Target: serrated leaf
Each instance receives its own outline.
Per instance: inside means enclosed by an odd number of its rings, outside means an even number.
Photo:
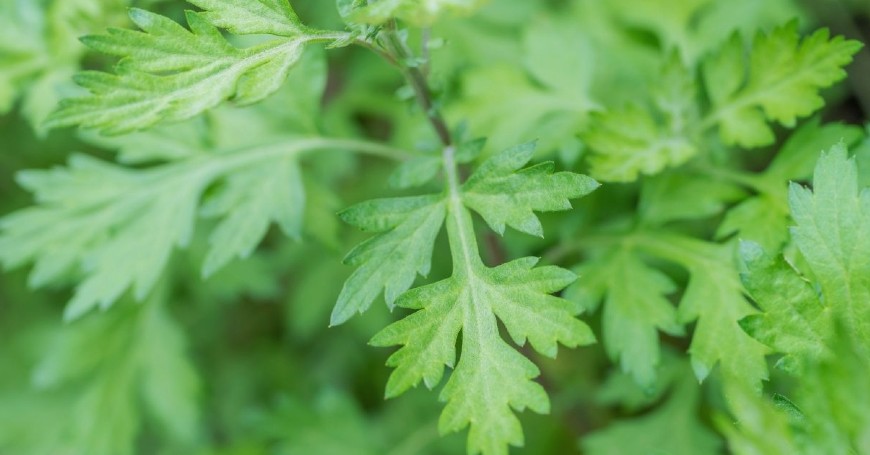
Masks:
[[[739,326],[738,321],[757,312],[746,300],[732,256],[732,247],[727,244],[723,245],[713,244],[687,237],[660,232],[642,242],[643,249],[664,259],[678,263],[688,270],[690,278],[678,308],[678,321],[683,324],[697,321],[689,351],[694,371],[699,380],[705,379],[716,365],[727,379],[736,381],[747,387],[759,390],[762,381],[768,377],[765,359],[767,348],[751,337]]]
[[[567,172],[554,173],[554,164],[550,162],[541,163],[531,167],[519,170],[533,158],[535,143],[527,143],[506,150],[484,162],[462,186],[462,195],[464,204],[480,214],[494,231],[503,234],[506,225],[525,233],[543,237],[543,228],[533,211],[551,211],[566,210],[572,208],[569,200],[588,194],[600,185],[592,179],[583,175]]]
[[[789,202],[796,225],[791,231],[793,241],[807,260],[814,277],[820,285],[824,303],[831,308],[846,330],[854,336],[855,340],[866,345],[870,345],[870,268],[870,192],[858,188],[857,167],[853,159],[848,159],[845,145],[840,144],[833,147],[819,158],[814,174],[812,191],[793,182],[789,190]]]
[[[676,291],[676,287],[669,277],[643,263],[635,253],[625,249],[619,249],[603,258],[586,264],[580,270],[580,279],[569,287],[565,297],[583,300],[584,307],[597,306],[598,301],[604,300],[602,322],[603,344],[610,358],[619,362],[623,371],[631,375],[634,380],[643,387],[651,387],[656,379],[656,372],[661,356],[658,330],[674,335],[681,335],[684,329],[678,322],[676,308],[667,300],[667,295]],[[587,275],[593,277],[589,281]]]
[[[742,278],[749,293],[765,313],[748,316],[740,321],[740,326],[755,338],[784,356],[778,363],[783,369],[799,375],[807,363],[820,359],[829,349],[827,345],[833,330],[833,321],[831,313],[826,311],[811,284],[800,276],[782,257],[773,258],[765,254],[758,244],[743,242],[739,250],[747,269]]]
[[[590,125],[582,136],[592,152],[589,158],[592,175],[600,180],[622,182],[636,180],[641,174],[654,175],[666,168],[680,165],[697,154],[698,148],[693,137],[689,134],[688,127],[697,120],[696,86],[693,76],[683,64],[676,53],[672,53],[664,62],[651,94],[656,113],[635,105],[592,115]]]
[[[638,106],[630,106],[622,109],[593,114],[589,130],[583,134],[583,139],[594,153],[589,158],[592,176],[605,181],[625,182],[636,180],[640,174],[654,175],[667,167],[682,164],[697,153],[696,145],[680,134],[674,135],[663,130],[655,121],[650,113]]]
[[[741,240],[749,240],[759,243],[765,250],[775,251],[788,239],[789,214],[787,186],[784,182],[791,180],[805,180],[809,178],[820,151],[841,140],[848,144],[854,144],[863,136],[859,127],[835,123],[821,125],[819,119],[814,119],[799,127],[783,145],[766,170],[762,174],[746,175],[756,189],[761,189],[758,195],[745,199],[727,212],[716,233],[718,238],[724,238],[733,234]]]
[[[64,281],[70,276],[81,277],[73,297],[66,309],[66,318],[73,319],[96,307],[108,308],[129,288],[139,301],[146,296],[163,270],[173,250],[187,245],[195,225],[201,198],[207,187],[220,182],[227,183],[212,201],[211,214],[223,218],[212,235],[212,249],[203,272],[209,274],[235,256],[245,256],[262,238],[268,225],[274,220],[290,235],[298,235],[301,211],[301,182],[289,180],[299,176],[293,160],[298,153],[334,146],[327,140],[286,138],[283,142],[237,149],[140,170],[119,166],[81,155],[74,156],[67,167],[46,171],[26,171],[19,174],[19,183],[35,194],[38,204],[11,214],[0,220],[0,259],[8,268],[34,263],[30,278],[30,286],[39,287]]]
[[[186,0],[206,11],[201,15],[209,22],[218,27],[226,29],[235,34],[264,34],[288,37],[305,33],[306,29],[304,28],[287,0]]]
[[[441,198],[435,195],[367,201],[350,208],[339,214],[344,221],[363,230],[381,233],[364,242],[352,250],[345,259],[346,263],[359,266],[345,283],[332,314],[330,325],[341,324],[357,313],[364,312],[383,290],[385,299],[390,308],[400,294],[410,288],[418,274],[425,276],[429,273],[435,238],[440,230],[445,216],[445,207]]]
[[[724,142],[745,147],[756,147],[773,144],[774,136],[768,122],[777,122],[786,127],[793,127],[797,119],[811,114],[825,104],[818,91],[845,78],[844,66],[851,62],[853,55],[862,47],[861,43],[838,36],[831,39],[828,29],[822,29],[801,40],[798,33],[796,20],[769,32],[757,34],[753,41],[748,64],[744,59],[743,42],[736,32],[718,52],[703,63],[702,72],[713,109],[707,122],[717,125]]]
[[[595,340],[590,329],[574,317],[580,310],[570,302],[550,295],[576,279],[572,272],[553,266],[533,268],[538,259],[524,258],[493,268],[483,266],[476,249],[470,215],[464,207],[452,205],[447,219],[454,269],[453,277],[406,292],[396,301],[399,306],[420,310],[410,316],[389,326],[375,336],[370,343],[379,346],[403,345],[387,362],[396,368],[387,387],[387,396],[395,396],[423,381],[430,389],[440,382],[445,366],[454,366],[457,333],[462,332],[462,351],[453,373],[440,396],[447,404],[439,424],[441,432],[458,431],[471,424],[467,452],[491,455],[507,454],[508,445],[523,445],[522,429],[513,411],[528,408],[540,413],[549,412],[549,401],[543,388],[531,380],[540,373],[535,366],[500,337],[496,318],[502,321],[515,344],[524,345],[527,339],[535,350],[549,356],[555,356],[558,342],[570,347],[591,343]]]
[[[303,215],[305,208],[305,192],[298,163],[292,157],[255,164],[247,168],[238,169],[226,178],[225,187],[205,203],[201,212],[206,217],[224,218],[215,228],[209,239],[211,248],[203,264],[203,276],[208,277],[235,257],[244,258],[249,256],[265,235],[272,222],[279,225],[285,235],[298,239],[301,235]]]
[[[236,0],[232,2],[216,2],[201,0],[202,5],[217,8],[203,13],[186,12],[189,31],[168,18],[139,9],[130,9],[130,17],[142,31],[111,29],[107,35],[84,37],[83,42],[96,50],[122,58],[116,74],[88,71],[76,76],[76,82],[91,92],[86,96],[65,99],[47,123],[52,127],[79,125],[100,130],[106,134],[121,134],[149,127],[158,123],[185,120],[206,111],[231,98],[239,105],[251,104],[261,100],[277,90],[300,58],[304,44],[321,37],[315,32],[301,33],[289,15],[283,24],[275,17],[293,13],[283,0]],[[278,33],[286,35],[245,49],[233,47],[209,19],[218,24],[228,24],[230,14],[241,14],[245,21],[231,20],[241,33]]]
[[[70,89],[72,85],[70,78],[80,68],[80,60],[86,48],[76,40],[81,35],[94,32],[112,24],[118,23],[128,2],[124,0],[69,0],[48,2],[5,1],[0,4],[0,94],[0,113],[8,113],[19,100],[21,114],[41,138],[48,132],[43,123],[56,106],[63,92]]]

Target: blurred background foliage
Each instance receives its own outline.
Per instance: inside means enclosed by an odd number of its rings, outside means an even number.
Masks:
[[[464,435],[437,436],[438,402],[423,389],[386,402],[382,397],[389,370],[383,365],[390,351],[366,346],[366,340],[396,317],[381,305],[342,326],[327,329],[329,314],[350,268],[341,264],[342,255],[364,236],[340,224],[334,214],[351,203],[397,191],[384,188],[392,167],[380,160],[335,153],[304,161],[308,198],[304,239],[292,241],[275,230],[252,257],[234,263],[204,281],[198,270],[208,242],[200,233],[187,251],[176,252],[156,291],[144,302],[126,301],[67,325],[61,318],[70,289],[28,290],[25,270],[0,274],[0,455],[250,454],[393,455],[464,453]],[[643,99],[658,72],[662,53],[674,49],[689,66],[737,30],[748,36],[798,17],[804,30],[825,26],[858,39],[870,29],[870,3],[864,1],[806,0],[494,0],[472,17],[442,19],[432,30],[431,79],[449,121],[490,139],[485,154],[531,139],[539,139],[539,154],[582,169],[583,145],[578,136],[593,109]],[[136,5],[181,20],[186,4],[179,0],[0,0],[0,213],[9,213],[31,202],[14,181],[18,170],[56,166],[76,152],[144,165],[188,152],[238,144],[255,135],[320,132],[333,136],[364,136],[400,147],[434,148],[438,146],[421,115],[409,115],[408,91],[398,73],[361,49],[312,50],[280,94],[252,108],[217,108],[202,119],[117,139],[98,138],[71,130],[47,131],[40,124],[61,98],[77,91],[70,76],[81,68],[108,68],[112,60],[86,51],[76,37],[128,24],[124,9]],[[725,447],[708,416],[723,408],[714,379],[698,386],[683,356],[686,339],[665,339],[666,353],[656,386],[644,391],[609,362],[601,346],[561,351],[557,360],[534,356],[554,405],[551,417],[522,413],[527,446],[513,454],[639,454],[651,446],[666,454],[720,454]],[[577,227],[636,206],[636,193],[617,185],[579,203],[577,211],[548,217],[546,241],[507,234],[503,242],[509,256],[540,255]],[[851,84],[831,89],[824,119],[864,123],[870,87],[866,74],[852,70]],[[344,27],[331,1],[293,0],[304,22],[335,30]],[[447,275],[449,264],[437,255],[432,278]],[[763,164],[775,150],[768,149],[750,159]],[[865,68],[869,59],[864,51],[852,68]]]

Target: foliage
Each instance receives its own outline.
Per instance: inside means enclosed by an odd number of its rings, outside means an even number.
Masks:
[[[0,229],[0,327],[8,341],[0,346],[0,452],[31,454],[485,454],[837,454],[870,454],[870,305],[869,139],[855,121],[855,106],[870,106],[859,79],[839,86],[862,44],[838,34],[856,29],[848,14],[824,14],[795,0],[570,0],[337,0],[334,4],[302,0],[13,0],[0,4],[0,191],[4,191]]]

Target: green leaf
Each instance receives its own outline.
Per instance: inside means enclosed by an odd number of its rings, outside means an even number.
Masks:
[[[432,24],[441,16],[445,14],[468,14],[474,11],[487,2],[487,0],[377,0],[355,10],[347,18],[352,22],[378,25],[386,22],[391,19],[396,18],[418,26],[427,26]]]
[[[821,125],[817,118],[803,125],[794,132],[780,149],[768,167],[762,174],[745,175],[756,190],[760,190],[758,195],[745,199],[727,212],[716,233],[718,238],[724,238],[735,234],[738,239],[758,242],[765,250],[774,251],[787,241],[790,217],[788,205],[788,191],[785,182],[791,180],[805,180],[811,177],[813,168],[820,151],[841,140],[848,144],[854,144],[863,136],[861,128],[844,124],[832,123]]]
[[[211,237],[211,249],[202,272],[207,276],[236,256],[244,257],[259,243],[271,222],[277,222],[288,235],[298,236],[304,195],[295,162],[299,153],[335,146],[329,140],[285,138],[283,142],[226,150],[210,155],[196,155],[186,160],[141,170],[119,166],[81,155],[74,156],[67,167],[46,171],[26,171],[19,174],[19,183],[35,194],[38,204],[11,214],[0,220],[0,258],[8,268],[34,262],[29,284],[35,287],[64,282],[70,276],[81,277],[74,296],[66,309],[66,318],[76,318],[95,307],[108,308],[129,288],[140,301],[148,294],[176,247],[186,247],[192,235],[203,193],[217,183],[224,184],[205,200],[205,214],[221,218]]]
[[[843,324],[846,331],[854,336],[856,341],[866,346],[870,344],[870,231],[870,192],[858,189],[857,167],[853,159],[848,159],[846,147],[842,143],[833,147],[819,158],[814,174],[812,191],[793,182],[789,190],[789,201],[796,226],[792,228],[792,239],[807,261],[815,279],[819,283],[824,303]]]
[[[630,419],[620,420],[586,436],[581,441],[581,446],[588,455],[611,455],[634,454],[665,455],[712,455],[720,453],[721,443],[715,434],[702,423],[698,417],[700,390],[697,384],[692,384],[690,380],[683,379],[675,385],[666,401],[643,416]],[[674,431],[675,425],[679,427],[679,431]]]
[[[589,160],[593,176],[602,180],[624,182],[636,180],[640,174],[653,175],[668,167],[675,167],[687,161],[698,153],[698,149],[695,140],[688,132],[688,127],[698,119],[696,102],[697,90],[693,76],[683,64],[676,53],[672,53],[662,66],[659,76],[651,92],[655,113],[635,105],[620,109],[594,114],[588,130],[581,135],[592,151]]]
[[[654,225],[662,225],[674,221],[703,219],[723,213],[728,204],[746,198],[746,193],[737,186],[731,183],[713,179],[693,172],[674,171],[660,174],[646,180],[641,188],[640,200],[638,206],[639,216],[647,223]]]
[[[345,263],[358,267],[345,283],[332,314],[330,325],[337,325],[346,321],[355,314],[364,312],[383,290],[385,299],[390,309],[399,295],[411,287],[417,275],[428,275],[431,267],[431,259],[435,238],[441,229],[445,215],[445,205],[439,196],[425,196],[374,200],[361,203],[344,211],[340,215],[345,222],[366,231],[379,232],[377,236],[369,239],[352,250],[345,259]]]
[[[736,455],[762,455],[778,453],[799,454],[825,453],[827,452],[808,452],[801,450],[787,414],[777,407],[767,398],[759,395],[757,391],[735,383],[725,383],[725,391],[728,406],[735,418],[717,415],[715,421],[717,427],[726,438],[730,452]]]
[[[305,34],[307,30],[301,23],[287,0],[187,0],[191,3],[205,10],[201,15],[209,22],[217,27],[226,29],[234,34],[263,34],[288,37]]]
[[[646,251],[659,257],[679,264],[688,270],[690,277],[678,309],[678,320],[682,325],[697,320],[689,351],[693,368],[699,381],[705,379],[717,364],[726,380],[732,380],[759,391],[762,381],[768,378],[765,359],[766,347],[751,337],[739,326],[738,321],[749,315],[758,313],[746,300],[733,259],[732,246],[728,244],[718,245],[680,235],[658,232],[653,236],[641,239],[641,247]]]
[[[683,334],[683,327],[678,323],[676,309],[666,297],[677,290],[669,277],[645,264],[636,254],[626,249],[619,249],[604,257],[586,264],[578,270],[580,279],[568,288],[566,298],[582,301],[583,307],[597,306],[598,301],[605,299],[602,320],[602,329],[604,346],[610,358],[620,363],[622,370],[631,375],[635,381],[643,387],[651,387],[656,379],[656,372],[661,356],[658,330],[675,336]]]
[[[844,66],[851,62],[853,55],[862,47],[861,43],[838,36],[831,39],[828,29],[821,29],[801,41],[796,20],[767,33],[758,33],[753,41],[748,64],[744,61],[744,48],[740,36],[735,33],[718,52],[703,62],[702,73],[713,110],[707,119],[707,125],[717,124],[724,143],[746,147],[757,147],[774,143],[774,135],[767,122],[774,121],[786,127],[793,127],[798,117],[805,117],[818,110],[824,103],[818,91],[845,78]]]
[[[128,2],[124,0],[70,0],[49,2],[5,1],[0,5],[0,114],[8,113],[20,100],[20,112],[40,137],[47,132],[43,123],[56,106],[62,94],[72,86],[70,78],[80,68],[80,60],[86,48],[76,40],[81,35],[102,29],[108,24],[118,23]]]
[[[527,143],[506,150],[483,163],[462,186],[462,195],[464,204],[479,213],[494,231],[503,234],[506,225],[525,233],[542,237],[543,229],[534,211],[554,211],[571,209],[569,200],[588,194],[600,185],[588,176],[567,172],[554,173],[554,164],[550,162],[542,163],[520,170],[533,157],[536,143]]]
[[[774,259],[764,253],[756,243],[742,242],[740,252],[748,271],[742,277],[748,292],[765,313],[748,316],[740,321],[740,326],[755,338],[784,356],[776,365],[795,374],[800,374],[809,362],[820,359],[824,354],[829,354],[829,340],[833,330],[832,315],[819,300],[817,293],[810,283],[801,277],[781,256]]]
[[[451,206],[447,222],[454,262],[453,277],[406,292],[397,301],[397,305],[419,311],[379,332],[370,342],[377,346],[403,345],[387,362],[396,368],[387,385],[387,397],[395,396],[424,381],[430,389],[440,382],[446,365],[456,367],[440,396],[447,404],[439,424],[442,433],[458,431],[471,424],[467,452],[492,455],[507,454],[508,445],[523,445],[523,437],[519,422],[512,411],[528,408],[539,413],[549,412],[549,401],[543,388],[531,380],[540,373],[534,365],[501,338],[496,317],[502,322],[514,342],[521,346],[528,340],[534,350],[551,357],[556,355],[558,342],[570,347],[591,343],[595,340],[590,329],[574,317],[580,310],[572,302],[548,295],[563,288],[575,279],[575,274],[554,266],[533,268],[538,259],[525,257],[494,268],[485,267],[477,255],[470,215],[465,208]],[[462,331],[462,350],[456,363],[456,336]]]
[[[80,73],[76,78],[77,83],[90,91],[89,95],[65,99],[47,123],[53,127],[78,125],[99,130],[107,134],[119,134],[150,127],[162,121],[172,122],[191,118],[231,98],[238,105],[251,104],[262,100],[280,88],[290,71],[299,60],[305,43],[315,40],[329,40],[316,32],[303,32],[285,1],[236,0],[231,2],[199,1],[203,5],[217,8],[204,13],[186,12],[189,31],[168,18],[139,9],[130,9],[130,17],[143,32],[121,29],[110,29],[108,35],[84,37],[83,42],[95,50],[122,57],[116,74],[91,71]],[[233,47],[214,25],[230,22],[241,33],[279,33],[278,38],[244,49]],[[245,21],[237,22],[233,14],[239,14]],[[276,18],[286,16],[283,22]]]
[[[164,309],[166,295],[157,292],[140,305],[123,305],[115,311],[94,316],[65,327],[56,338],[34,372],[34,383],[44,392],[73,392],[75,397],[68,411],[71,417],[58,422],[69,435],[51,451],[101,455],[133,455],[137,436],[141,434],[146,422],[156,425],[160,432],[183,444],[191,445],[197,441],[201,417],[198,402],[200,384],[198,375],[186,354],[184,332]]]
[[[631,106],[623,109],[594,114],[588,131],[583,134],[583,138],[593,152],[589,158],[592,176],[605,181],[624,182],[636,180],[640,174],[654,175],[667,167],[680,165],[698,153],[693,143],[681,135],[670,134],[657,124],[652,115],[644,109],[636,106]]]
[[[252,165],[235,171],[226,178],[225,185],[203,205],[201,213],[207,217],[224,218],[213,231],[209,240],[211,248],[203,266],[203,276],[209,276],[222,267],[235,257],[247,258],[259,243],[272,223],[277,223],[286,236],[299,238],[301,234],[305,200],[305,192],[299,167],[294,157],[286,157]]]

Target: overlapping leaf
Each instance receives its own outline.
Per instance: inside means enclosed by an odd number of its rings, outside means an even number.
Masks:
[[[666,400],[651,412],[639,417],[618,421],[583,438],[581,444],[588,455],[620,455],[624,454],[711,455],[720,453],[720,441],[697,417],[700,398],[700,390],[697,384],[693,384],[683,376],[682,380],[677,383]],[[675,433],[672,429],[678,424],[681,429]]]
[[[746,299],[731,254],[731,245],[713,244],[687,237],[660,232],[655,236],[641,241],[643,249],[661,258],[675,262],[686,268],[691,275],[678,309],[678,322],[683,323],[697,321],[689,351],[696,376],[703,381],[716,365],[725,377],[757,390],[761,387],[761,381],[767,378],[767,368],[764,358],[767,348],[745,333],[739,325],[741,318],[757,313]]]
[[[825,305],[831,309],[857,341],[870,346],[870,231],[870,192],[858,188],[857,166],[854,161],[847,158],[847,150],[841,143],[820,157],[815,170],[812,190],[793,183],[790,188],[789,201],[796,226],[792,230],[792,237],[799,250],[807,260],[814,277],[819,283]]]
[[[38,134],[43,135],[46,131],[43,123],[50,113],[55,109],[62,92],[72,85],[70,78],[79,69],[80,61],[85,49],[76,39],[83,34],[96,32],[109,24],[119,23],[128,2],[124,0],[51,0],[42,2],[20,1],[4,1],[0,6],[0,113],[8,113],[19,100],[21,112]]]
[[[593,176],[602,180],[623,182],[636,180],[640,174],[653,175],[668,167],[680,165],[694,156],[699,150],[688,129],[697,118],[696,96],[697,92],[694,79],[675,53],[664,65],[652,94],[656,110],[655,114],[637,105],[595,114],[588,130],[582,135],[593,153],[589,158]],[[656,121],[656,116],[662,117],[664,121]]]
[[[119,134],[149,127],[159,122],[184,120],[211,108],[230,98],[241,105],[257,102],[278,90],[300,58],[304,44],[310,41],[331,39],[301,26],[286,0],[234,0],[226,2],[199,0],[192,2],[206,9],[203,13],[188,12],[186,16],[190,31],[168,18],[139,9],[130,9],[130,17],[142,31],[111,29],[107,35],[84,37],[83,42],[101,52],[122,57],[116,74],[93,71],[83,72],[76,76],[76,81],[91,92],[87,95],[66,99],[48,121],[52,127],[79,125],[111,134]],[[272,34],[278,38],[251,47],[240,49],[230,44],[216,26],[225,27],[239,34]]]
[[[645,387],[650,387],[656,379],[656,372],[661,356],[658,330],[663,331],[672,335],[680,335],[684,331],[678,322],[676,309],[666,297],[677,289],[671,278],[661,272],[648,266],[632,250],[618,249],[602,258],[588,262],[578,269],[578,274],[583,278],[571,286],[566,292],[566,298],[576,301],[589,310],[593,310],[604,299],[602,328],[604,347],[611,358],[619,362],[623,370],[632,376],[637,383]]]
[[[203,272],[209,275],[235,257],[248,255],[260,241],[271,223],[276,221],[289,236],[298,236],[304,203],[296,160],[300,152],[332,146],[318,139],[302,140],[293,138],[282,142],[248,147],[210,155],[195,155],[189,159],[143,170],[126,168],[81,155],[73,156],[68,167],[45,171],[30,171],[20,174],[19,182],[35,194],[38,204],[7,216],[0,221],[0,258],[8,268],[34,262],[30,280],[33,287],[62,282],[70,276],[82,278],[66,311],[67,318],[74,318],[97,306],[107,308],[126,291],[132,288],[137,299],[142,299],[150,291],[175,247],[185,246],[190,239],[205,189],[220,183],[204,202],[205,214],[222,219],[212,233],[210,250]]]
[[[528,340],[534,349],[548,356],[555,356],[558,342],[570,347],[594,342],[590,328],[573,317],[580,309],[569,301],[548,295],[563,288],[575,279],[575,274],[554,266],[533,268],[538,259],[524,258],[493,268],[484,267],[478,255],[469,213],[462,206],[452,206],[447,220],[454,266],[453,277],[405,293],[397,300],[398,305],[420,311],[389,326],[374,337],[371,343],[379,346],[404,345],[387,362],[396,368],[387,386],[387,396],[395,396],[423,381],[430,389],[440,383],[445,366],[456,367],[440,396],[447,404],[438,426],[442,432],[458,431],[470,425],[468,453],[506,454],[508,445],[523,445],[522,429],[513,411],[528,408],[540,413],[549,412],[549,402],[543,388],[531,380],[539,374],[538,368],[501,338],[496,317],[504,324],[515,343],[522,345]],[[456,358],[456,337],[462,331],[462,350],[457,363]]]
[[[792,180],[799,181],[811,178],[813,166],[820,151],[841,140],[848,144],[853,144],[863,135],[860,127],[834,123],[821,125],[818,120],[813,120],[802,126],[794,132],[781,148],[765,171],[757,174],[745,174],[745,179],[758,194],[752,197],[746,198],[727,212],[717,231],[717,237],[722,238],[735,234],[740,240],[750,240],[759,244],[766,250],[775,251],[787,240],[790,217],[788,205],[788,192],[786,182]]]
[[[546,163],[520,170],[532,158],[535,144],[525,144],[500,153],[483,163],[462,186],[449,178],[447,194],[376,200],[362,203],[342,213],[342,219],[360,228],[381,233],[358,246],[348,255],[347,262],[360,266],[345,284],[333,314],[333,324],[343,322],[356,312],[365,310],[383,289],[387,303],[418,310],[412,315],[383,329],[371,342],[380,346],[403,345],[387,362],[396,368],[387,384],[387,397],[393,397],[423,382],[431,389],[441,382],[446,367],[456,367],[441,396],[448,403],[440,421],[441,432],[458,431],[470,425],[469,453],[505,454],[509,444],[522,445],[522,431],[513,411],[527,408],[546,413],[550,406],[545,391],[531,380],[540,373],[535,366],[500,337],[497,317],[517,344],[524,345],[527,339],[535,350],[555,357],[558,342],[572,347],[594,341],[590,329],[574,317],[580,308],[570,302],[550,295],[576,279],[572,272],[556,267],[533,268],[538,259],[528,257],[490,269],[481,263],[468,206],[479,211],[493,228],[502,233],[506,224],[539,236],[543,229],[532,211],[569,209],[568,200],[591,192],[598,184],[588,177],[567,173],[553,174],[553,164]],[[410,290],[416,274],[428,274],[434,240],[446,218],[454,272],[450,278]],[[456,340],[462,333],[462,353],[457,363]]]
[[[718,125],[721,137],[727,143],[749,148],[772,144],[775,138],[768,122],[777,122],[788,127],[794,126],[797,119],[811,114],[825,104],[818,91],[845,78],[844,66],[851,62],[853,55],[862,47],[861,43],[838,36],[831,38],[828,30],[822,29],[801,40],[797,28],[797,20],[766,33],[759,33],[752,43],[749,62],[745,62],[743,41],[736,32],[716,54],[706,60],[702,68],[703,77],[713,110],[707,120]]]
[[[818,361],[825,354],[830,354],[828,343],[833,332],[834,320],[830,311],[826,311],[815,289],[780,257],[772,258],[766,255],[756,243],[742,243],[741,254],[747,268],[744,278],[747,290],[765,313],[747,316],[739,324],[752,336],[785,356],[777,363],[781,368],[799,375],[808,362]]]

